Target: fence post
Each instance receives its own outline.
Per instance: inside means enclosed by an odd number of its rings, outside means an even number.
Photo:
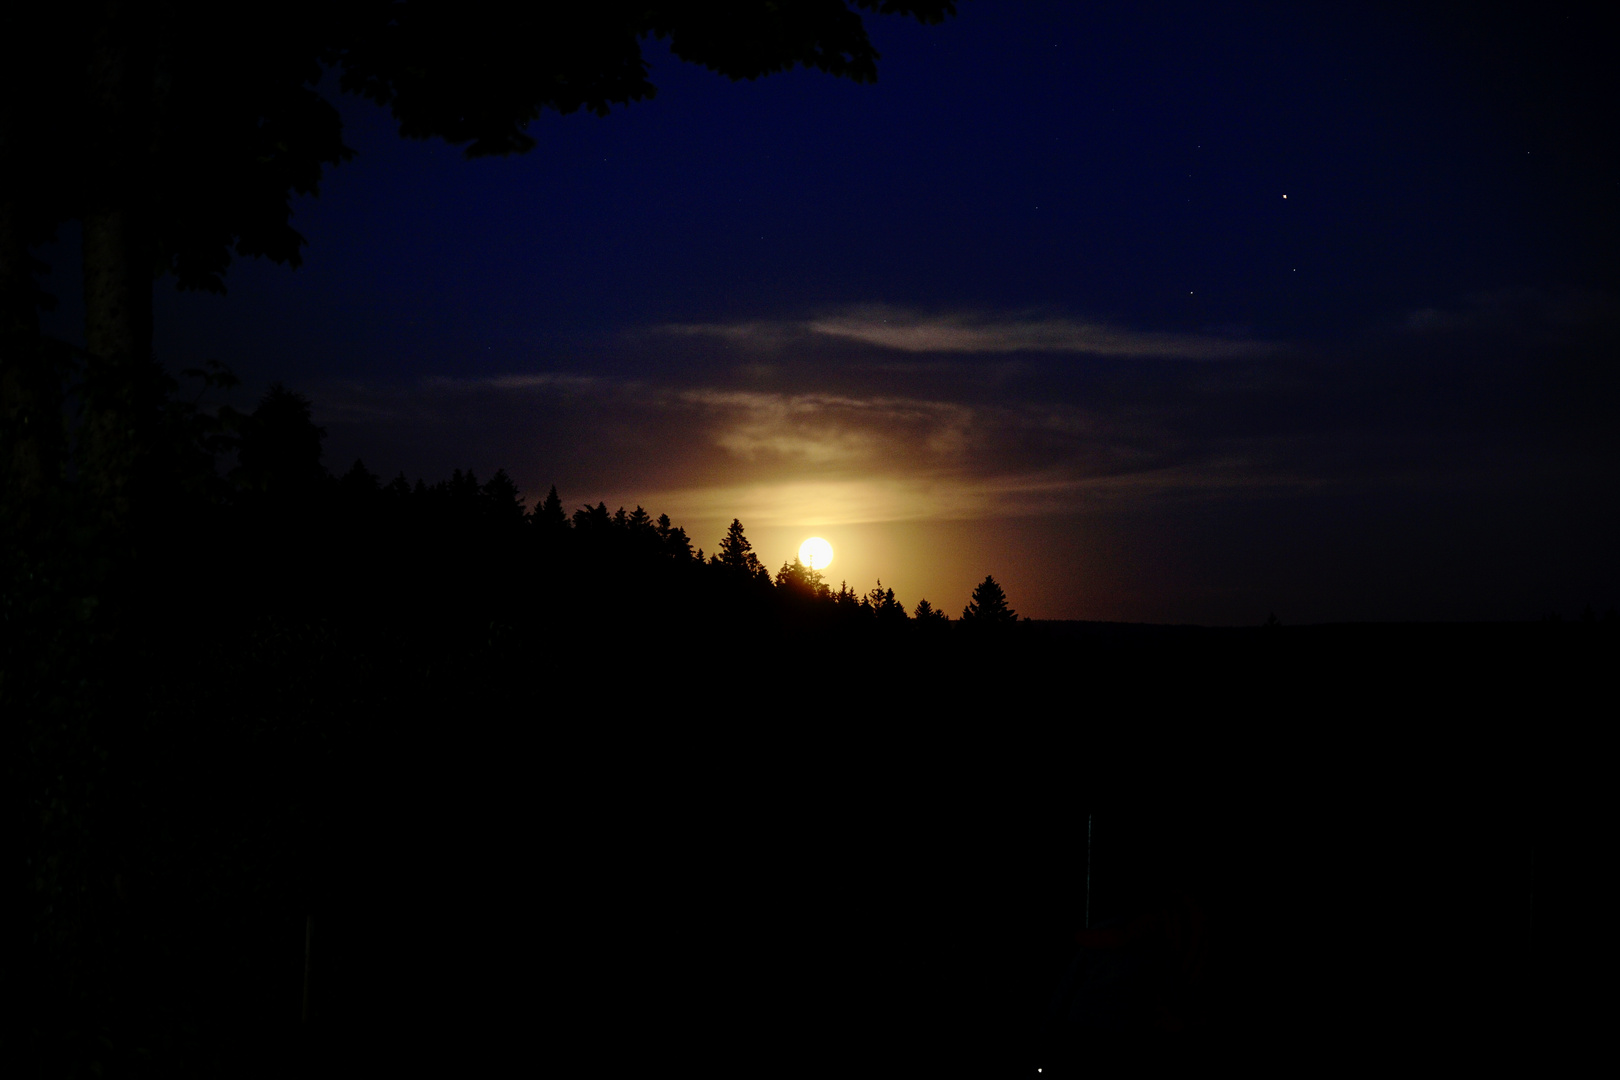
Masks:
[[[306,924],[302,1006],[302,1023],[307,1026],[309,1019],[311,950],[313,926],[313,913],[306,913]]]
[[[1090,906],[1091,884],[1092,846],[1092,812],[1088,809],[1087,847],[1086,898],[1085,903],[1084,928],[1090,930],[1090,920],[1089,916]]]

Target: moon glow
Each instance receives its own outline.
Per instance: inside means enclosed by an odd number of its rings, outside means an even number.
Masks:
[[[803,542],[799,550],[799,558],[800,562],[818,571],[824,569],[833,561],[833,549],[827,541],[819,537],[811,537]]]

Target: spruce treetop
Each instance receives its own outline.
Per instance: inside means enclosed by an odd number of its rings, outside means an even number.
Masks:
[[[1017,614],[1009,605],[1004,591],[990,574],[985,579],[974,589],[970,601],[964,609],[961,617],[964,622],[990,626],[1017,623]]]

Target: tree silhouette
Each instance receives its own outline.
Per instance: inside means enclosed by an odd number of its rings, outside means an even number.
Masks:
[[[338,481],[320,465],[320,436],[304,399],[279,387],[245,428],[247,476],[291,476],[321,492],[291,529],[270,529],[282,510],[244,483],[213,501],[229,543],[196,543],[217,557],[191,574],[145,574],[156,585],[129,598],[146,619],[118,637],[99,630],[75,551],[5,592],[36,607],[26,634],[0,634],[0,712],[9,741],[0,766],[28,825],[20,851],[28,866],[21,972],[38,1072],[185,1075],[255,1071],[233,1063],[296,1049],[277,1018],[296,1011],[296,981],[274,956],[297,957],[295,935],[282,935],[278,920],[301,921],[313,896],[379,921],[375,942],[398,940],[410,919],[392,882],[356,862],[350,838],[367,828],[368,844],[400,850],[443,845],[429,862],[458,872],[422,875],[420,910],[451,911],[462,926],[483,922],[491,942],[528,914],[487,906],[501,892],[445,860],[444,848],[473,849],[515,883],[525,871],[508,857],[529,824],[520,809],[537,744],[515,737],[542,707],[550,731],[596,708],[604,682],[629,701],[690,671],[712,672],[715,640],[757,642],[761,655],[881,655],[889,666],[941,686],[987,656],[1022,666],[966,690],[968,704],[1005,707],[1003,688],[1050,672],[1050,690],[1061,693],[1076,639],[1012,634],[1018,656],[994,635],[878,630],[893,589],[794,594],[820,575],[789,561],[772,585],[694,563],[684,531],[637,508],[620,532],[604,503],[581,509],[582,530],[568,529],[554,487],[532,517],[553,515],[560,540],[554,547],[523,543],[522,503],[500,470],[484,484],[468,469],[436,483],[379,480],[357,460]],[[1275,676],[1251,636],[1221,637],[1151,638],[1133,661],[1123,647],[1105,674],[1117,701],[1133,702],[1143,681],[1164,670],[1239,671],[1236,688]],[[1111,909],[1192,878],[1195,838],[1176,814],[1131,834],[1129,865],[1099,849]],[[1613,614],[1602,624],[1548,627],[1541,660],[1519,634],[1503,640],[1501,670],[1531,664],[1523,702],[1539,702],[1547,671],[1608,673]],[[402,980],[391,967],[355,963],[347,1000],[392,1010],[430,985],[474,984],[510,953],[492,946]],[[1376,678],[1387,637],[1344,659],[1342,637],[1322,641],[1342,670]],[[1014,618],[1002,588],[987,576],[968,608],[979,621]],[[1169,986],[1161,1017],[1197,1024],[1199,998]],[[335,1046],[376,1054],[371,1024],[355,1023]],[[737,520],[722,545],[745,569],[753,552]],[[942,612],[920,600],[915,623],[946,627]],[[1017,899],[977,932],[998,935]],[[1189,709],[1213,681],[1186,679]],[[1043,817],[1018,809],[1007,836]],[[1475,665],[1479,638],[1453,639]],[[1092,1061],[1098,1048],[1090,1035],[1074,1044]],[[1020,773],[1004,791],[1021,796],[1029,783]],[[1395,669],[1385,685],[1405,687],[1411,674]],[[285,572],[290,547],[306,553]],[[746,671],[728,685],[749,688]]]
[[[298,265],[304,240],[290,225],[292,194],[317,194],[324,169],[348,159],[338,111],[314,89],[329,68],[339,71],[338,87],[390,109],[404,137],[443,139],[473,157],[526,152],[536,144],[525,128],[544,111],[598,113],[654,96],[640,42],[649,35],[668,42],[674,55],[737,80],[804,66],[863,83],[875,79],[877,57],[859,11],[909,15],[931,24],[955,12],[952,0],[750,0],[714,6],[670,0],[514,5],[480,0],[331,0],[293,0],[270,6],[63,0],[59,3],[6,5],[0,19],[0,142],[7,150],[0,185],[0,323],[25,327],[40,303],[28,250],[74,219],[82,224],[86,343],[93,369],[84,435],[101,486],[121,496],[140,467],[157,406],[151,342],[154,273],[174,273],[181,288],[220,291],[233,254]],[[0,333],[0,386],[14,393],[8,410],[31,416],[52,403],[41,399],[40,356],[15,334]],[[14,464],[35,471],[32,444]],[[17,365],[31,372],[13,380],[5,371]]]
[[[608,512],[604,502],[599,502],[596,507],[583,506],[574,512],[572,520],[575,531],[581,535],[596,539],[606,538],[612,527],[612,519]]]
[[[673,526],[667,514],[661,514],[653,528],[661,549],[667,557],[679,563],[685,563],[695,561],[690,540],[683,527]],[[699,564],[703,561],[700,552],[696,560]]]
[[[775,585],[778,589],[804,600],[817,600],[830,599],[832,595],[820,572],[811,566],[805,564],[796,556],[789,562],[785,560],[775,579]]]
[[[244,426],[238,450],[238,467],[232,475],[246,489],[276,498],[309,491],[319,484],[326,472],[321,464],[324,430],[313,423],[311,401],[278,383],[271,386]]]
[[[846,625],[863,622],[871,613],[864,597],[849,587],[847,581],[841,581],[838,591],[829,594],[836,615],[840,622]]]
[[[1006,596],[1000,585],[994,581],[993,576],[988,575],[975,589],[961,616],[962,621],[979,626],[1001,626],[1016,623],[1017,619],[1016,612],[1009,607]]]
[[[568,529],[568,521],[555,485],[551,485],[546,499],[535,509],[531,516],[531,526],[542,536],[549,540],[561,535]]]
[[[733,519],[715,557],[717,564],[735,573],[751,578],[767,576],[767,572],[753,551],[751,543],[746,537],[739,519]]]
[[[887,625],[906,622],[909,618],[903,605],[898,602],[892,588],[884,589],[880,579],[874,588],[868,592],[866,599],[879,623]]]
[[[499,527],[510,530],[521,526],[526,515],[524,501],[515,484],[502,468],[498,468],[491,478],[480,490],[484,498],[487,512],[494,523]]]

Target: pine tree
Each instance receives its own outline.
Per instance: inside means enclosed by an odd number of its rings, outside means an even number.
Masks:
[[[768,581],[768,573],[752,550],[751,544],[745,536],[743,527],[738,519],[734,519],[722,540],[717,558],[719,564],[733,571],[752,577],[766,576]]]
[[[366,469],[362,460],[357,458],[351,468],[340,480],[340,488],[351,502],[361,502],[377,494],[381,489],[380,478]]]
[[[827,599],[831,597],[830,590],[819,571],[807,565],[796,556],[790,561],[785,561],[775,578],[775,584],[778,589],[786,591],[803,598],[816,599]]]
[[[574,512],[573,525],[576,531],[599,539],[605,538],[610,532],[612,527],[612,518],[606,508],[605,503],[599,502],[596,507],[584,506]]]
[[[502,468],[498,468],[490,480],[482,486],[481,493],[484,497],[486,510],[497,527],[508,528],[521,525],[526,515],[524,501],[515,484]]]
[[[555,485],[552,485],[544,502],[534,510],[532,517],[533,525],[544,534],[553,535],[563,532],[569,525]]]
[[[903,622],[908,620],[908,616],[902,604],[898,602],[892,588],[885,588],[879,580],[874,588],[868,593],[867,600],[880,622],[887,623]]]
[[[990,626],[1009,625],[1017,622],[1016,612],[1009,607],[1006,596],[1000,585],[994,581],[993,576],[988,575],[975,589],[969,603],[963,610],[962,621],[973,624]]]
[[[683,528],[673,526],[667,514],[661,514],[652,528],[659,549],[665,556],[678,562],[690,562],[693,557],[690,541]]]
[[[747,556],[752,552],[751,544],[747,539],[739,519],[734,518],[721,542],[718,555],[722,564],[738,570],[744,567]]]

